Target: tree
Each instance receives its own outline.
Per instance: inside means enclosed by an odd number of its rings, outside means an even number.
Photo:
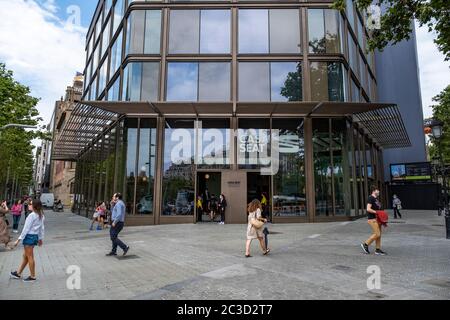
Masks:
[[[433,144],[430,148],[430,154],[431,158],[438,158],[441,152],[444,162],[450,166],[450,84],[439,94],[433,98],[433,101],[437,102],[438,104],[432,106],[433,112],[433,118],[438,120],[443,123],[443,134],[440,140],[440,142],[434,141],[435,139],[431,137]]]
[[[394,44],[409,39],[412,31],[412,26],[411,22],[413,19],[417,20],[420,26],[426,25],[430,32],[435,31],[437,36],[435,40],[439,50],[444,54],[446,61],[450,59],[450,1],[446,0],[377,0],[375,3],[380,6],[382,5],[386,7],[386,11],[381,15],[381,28],[373,31],[372,37],[368,42],[368,49],[371,50],[377,49],[381,51],[390,44]],[[360,9],[368,8],[372,4],[373,0],[355,0],[356,5]],[[340,10],[346,9],[346,0],[335,0],[333,7]]]
[[[0,195],[3,196],[7,190],[11,196],[16,196],[27,192],[27,187],[32,183],[33,169],[33,148],[32,139],[41,138],[49,139],[48,135],[39,130],[27,132],[25,130],[16,128],[11,128],[0,132],[0,168],[4,169],[0,171]],[[14,80],[12,71],[6,69],[5,65],[0,62],[0,127],[11,123],[37,126],[42,120],[36,107],[39,99],[35,98],[30,95],[30,89]]]

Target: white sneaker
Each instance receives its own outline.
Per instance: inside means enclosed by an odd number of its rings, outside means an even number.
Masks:
[[[18,233],[18,230],[13,230],[13,233]]]

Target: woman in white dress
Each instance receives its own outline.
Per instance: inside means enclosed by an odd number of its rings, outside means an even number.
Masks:
[[[250,249],[251,243],[253,239],[258,239],[262,250],[264,255],[267,255],[271,250],[265,247],[263,229],[264,223],[260,228],[256,228],[253,224],[257,221],[267,222],[267,220],[262,217],[262,206],[260,200],[254,199],[248,206],[247,214],[248,214],[247,238],[246,245],[246,250],[245,257],[251,257],[250,253]]]

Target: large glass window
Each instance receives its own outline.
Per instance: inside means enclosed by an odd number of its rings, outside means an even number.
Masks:
[[[108,93],[108,101],[119,101],[120,89],[120,76],[118,76],[111,87],[109,88]]]
[[[156,119],[140,119],[139,146],[138,169],[136,195],[136,214],[152,214],[153,210],[154,198],[153,198],[156,155]]]
[[[358,67],[358,61],[357,48],[356,43],[351,35],[349,33],[348,37],[348,41],[349,59],[349,63],[352,70],[356,75],[358,71],[357,65]]]
[[[210,102],[219,101],[230,101],[230,85],[231,81],[230,76],[230,63],[222,63],[206,62],[204,63],[199,63],[199,101],[206,101]]]
[[[159,72],[160,66],[159,62],[153,62],[137,63],[133,62],[128,64],[124,70],[124,75],[122,99],[124,101],[158,101],[159,83]]]
[[[316,211],[316,215],[324,215],[326,216],[333,215],[332,175],[332,170],[333,170],[330,151],[330,119],[313,119],[313,150],[314,172],[315,191]]]
[[[349,146],[347,142],[347,122],[343,119],[332,119],[332,144],[333,166],[334,199],[335,201],[335,215],[350,215],[351,199],[350,194],[354,191],[350,189],[351,172],[349,172],[350,162],[349,155],[351,154]]]
[[[230,36],[231,28],[230,10],[202,10],[201,13],[200,45],[200,53],[204,54],[225,53],[229,53],[231,40]]]
[[[102,93],[106,86],[107,70],[108,65],[106,59],[100,68],[99,75],[98,91],[97,91],[99,95]]]
[[[102,46],[101,57],[103,57],[106,52],[109,45],[110,39],[110,21],[109,18],[106,26],[103,32],[102,39]]]
[[[195,173],[194,156],[195,153],[194,134],[195,119],[167,119],[166,122],[164,142],[164,169],[162,191],[162,215],[168,216],[185,215],[194,215],[195,182],[194,173]]]
[[[311,93],[313,101],[344,101],[344,80],[341,63],[333,62],[311,62],[310,66],[311,78]]]
[[[340,33],[339,12],[331,9],[308,9],[309,42],[309,53],[337,53],[341,52],[340,43],[341,34]]]
[[[161,32],[161,10],[139,10],[137,11],[132,11],[128,20],[126,54],[160,54]]]
[[[124,201],[126,205],[126,210],[129,215],[134,213],[133,209],[135,200],[135,194],[136,168],[137,151],[138,125],[138,119],[126,119],[124,129],[124,149],[125,153],[124,155],[126,160],[125,163],[125,178],[126,176],[125,186]]]
[[[305,160],[303,123],[303,119],[273,119],[272,124],[272,132],[279,136],[279,162],[278,171],[273,180],[273,214],[276,216],[306,216],[307,211],[306,206]]]
[[[301,49],[300,44],[300,21],[299,10],[295,9],[241,9],[239,12],[239,53],[247,54],[254,53],[299,53]]]
[[[199,169],[224,169],[229,168],[231,162],[230,153],[231,132],[230,127],[230,119],[201,119],[197,122],[198,132],[198,137],[197,156],[198,154],[197,164]]]
[[[268,168],[271,164],[271,147],[270,124],[270,119],[244,119],[239,119],[238,142],[237,150],[238,154],[238,163],[240,169],[251,169]]]
[[[169,45],[169,53],[174,54],[209,54],[230,53],[231,33],[231,17],[230,10],[172,10],[170,14]]]
[[[349,21],[351,27],[355,30],[355,17],[354,13],[353,0],[346,0],[346,10],[347,18]]]
[[[270,34],[270,53],[298,53],[301,51],[300,40],[300,27],[299,10],[293,9],[271,9],[269,12]]]
[[[239,65],[239,101],[302,101],[301,64],[296,62],[241,62]]]
[[[110,75],[110,79],[112,78],[115,73],[119,68],[122,62],[122,46],[123,34],[124,33],[120,32],[112,47],[111,52]]]
[[[113,35],[114,35],[118,28],[123,18],[124,10],[124,0],[117,0],[114,7],[113,26],[112,33],[113,31]]]
[[[177,62],[168,64],[167,81],[167,101],[197,101],[198,97],[198,89],[197,85],[198,81],[198,63],[180,63]]]
[[[204,62],[200,63],[194,62],[172,62],[168,64],[167,93],[167,101],[230,101],[230,63],[208,62]]]

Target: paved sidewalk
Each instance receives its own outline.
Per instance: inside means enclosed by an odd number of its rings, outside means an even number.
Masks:
[[[0,247],[0,299],[253,299],[450,299],[450,240],[445,239],[444,218],[431,211],[405,211],[406,220],[393,220],[383,237],[383,249],[388,252],[388,256],[363,255],[358,244],[368,237],[370,230],[365,218],[354,222],[310,224],[279,224],[271,226],[270,246],[272,250],[269,256],[262,256],[256,242],[252,244],[252,258],[245,259],[244,254],[246,225],[220,225],[209,223],[193,225],[172,225],[125,228],[120,237],[131,247],[127,260],[104,256],[110,249],[109,230],[88,232],[89,220],[67,213],[46,212],[46,237],[44,246],[35,250],[38,281],[32,284],[10,279],[9,272],[16,269],[21,261],[22,250],[20,246],[14,251],[6,251]],[[381,290],[367,290],[367,268],[372,265],[379,266],[381,273]],[[66,283],[68,278],[67,267],[72,265],[79,266],[81,271],[81,290],[68,290]],[[28,276],[28,268],[23,275]]]

